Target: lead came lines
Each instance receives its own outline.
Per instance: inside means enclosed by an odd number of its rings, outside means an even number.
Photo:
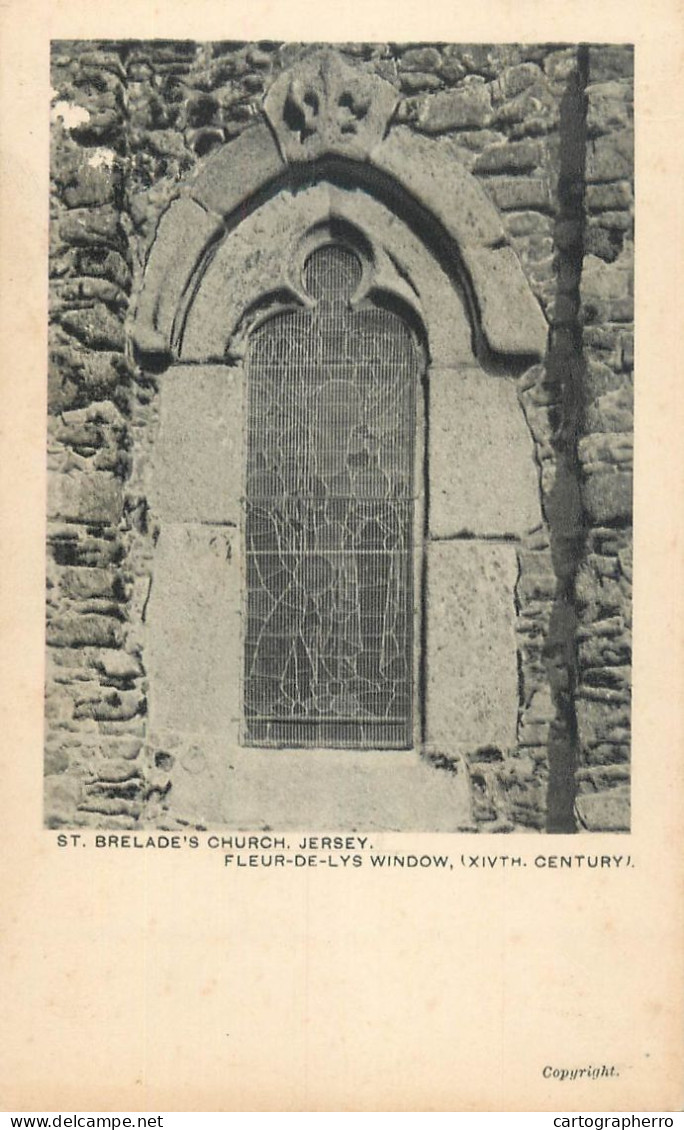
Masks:
[[[252,744],[403,748],[412,742],[412,589],[413,455],[417,358],[409,331],[396,315],[377,308],[352,309],[348,300],[360,281],[360,264],[349,251],[330,245],[314,253],[306,264],[305,283],[318,305],[278,316],[258,329],[251,345],[247,474],[247,628],[245,658],[245,710],[248,739]]]

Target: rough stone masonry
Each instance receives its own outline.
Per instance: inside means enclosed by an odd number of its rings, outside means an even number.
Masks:
[[[120,828],[225,825],[489,832],[629,831],[633,380],[633,51],[626,45],[293,44],[159,41],[54,42],[49,263],[47,672],[45,769],[46,825]],[[241,434],[221,422],[240,418],[251,295],[267,290],[268,239],[275,272],[285,227],[304,241],[332,210],[372,242],[376,284],[426,327],[426,485],[422,497],[427,581],[418,586],[416,692],[423,726],[413,752],[250,750],[240,743]],[[242,199],[239,182],[259,167],[262,180],[251,198]],[[232,310],[237,329],[229,349],[220,336]],[[216,681],[216,656],[224,657],[226,678]],[[226,281],[243,255],[232,291]]]

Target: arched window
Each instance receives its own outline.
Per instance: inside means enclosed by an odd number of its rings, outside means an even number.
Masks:
[[[161,218],[136,313],[136,346],[155,374],[164,365],[149,491],[154,537],[154,580],[145,609],[145,664],[149,682],[149,730],[179,758],[172,802],[180,813],[242,825],[308,827],[314,817],[335,827],[452,829],[469,826],[472,797],[483,820],[537,821],[548,766],[529,751],[543,749],[553,708],[542,650],[556,590],[539,485],[550,465],[536,438],[545,409],[534,402],[538,370],[529,376],[529,421],[519,372],[544,353],[548,328],[487,192],[450,146],[390,121],[397,91],[377,76],[368,76],[357,132],[346,133],[348,95],[361,79],[336,57],[315,52],[273,83],[265,104],[266,117],[217,152]],[[302,92],[315,91],[320,109],[305,137],[291,112]],[[406,757],[371,756],[382,748],[409,751]],[[463,774],[437,771],[465,765]]]
[[[246,505],[247,586],[244,667],[245,744],[266,746],[368,748],[411,748],[414,730],[413,589],[414,460],[419,352],[409,327],[398,315],[367,300],[369,265],[357,251],[336,241],[314,249],[303,266],[303,284],[311,305],[276,314],[253,331],[249,347]]]

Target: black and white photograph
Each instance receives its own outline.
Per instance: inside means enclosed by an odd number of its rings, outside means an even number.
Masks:
[[[53,39],[51,77],[45,824],[50,828],[295,830],[493,833],[629,832],[630,788],[634,262],[633,47],[628,43],[325,42]]]
[[[571,1129],[579,1112],[595,1130],[675,1123],[682,1106],[682,919],[684,804],[684,516],[682,259],[684,27],[676,0],[515,0],[452,3],[266,1],[10,0],[0,8],[0,332],[4,415],[0,433],[0,761],[3,781],[0,1089],[10,1125],[178,1130],[237,1113],[450,1113],[464,1130],[487,1115]]]

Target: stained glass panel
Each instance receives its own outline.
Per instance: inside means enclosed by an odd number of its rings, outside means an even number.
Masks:
[[[305,286],[316,303],[314,308],[283,313],[265,323],[253,335],[250,348],[246,503],[247,609],[244,670],[246,739],[250,744],[358,748],[406,748],[412,745],[413,570],[412,561],[414,434],[418,358],[410,331],[397,315],[373,306],[352,307],[350,300],[361,279],[361,265],[353,253],[332,244],[316,251],[305,265]]]

